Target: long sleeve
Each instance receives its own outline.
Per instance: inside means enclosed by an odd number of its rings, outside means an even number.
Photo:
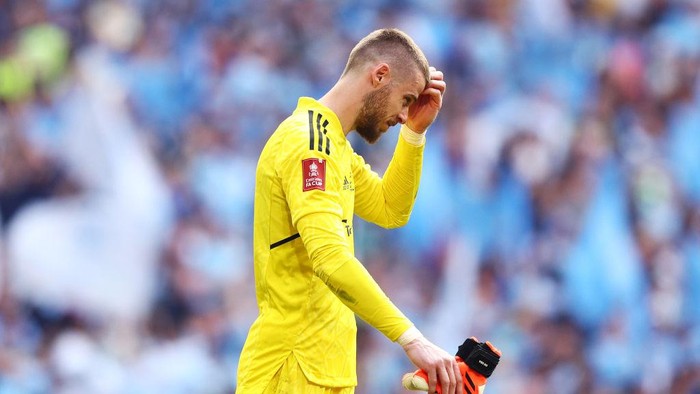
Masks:
[[[310,260],[314,274],[349,308],[361,318],[393,341],[413,325],[389,299],[361,263],[353,256],[345,223],[352,219],[352,212],[344,212],[341,202],[341,193],[348,192],[343,190],[342,162],[340,153],[327,154],[319,151],[306,149],[308,142],[299,149],[294,149],[300,144],[289,141],[284,145],[290,148],[281,162],[279,175],[290,211],[292,223],[299,233]],[[319,178],[315,188],[308,190],[304,187],[308,179],[305,164],[311,161],[315,164],[314,172]]]
[[[337,117],[332,111],[311,98],[301,97],[293,114],[280,124],[263,148],[256,168],[254,227],[253,237],[256,296],[260,313],[252,325],[241,354],[239,366],[239,388],[247,392],[263,392],[270,379],[292,351],[308,380],[318,385],[328,387],[349,387],[357,384],[356,369],[357,316],[394,341],[415,330],[412,324],[389,299],[360,262],[354,256],[353,224],[356,192],[353,169],[353,151]]]
[[[374,172],[361,156],[354,154],[353,163],[353,172],[356,189],[355,202],[355,213],[363,219],[385,228],[394,228],[403,226],[408,222],[418,190],[421,175],[424,145],[417,146],[408,143],[401,132],[400,134],[393,157],[383,177]]]
[[[362,264],[351,254],[348,246],[336,232],[345,230],[326,227],[338,219],[322,213],[306,215],[298,221],[297,227],[312,262],[314,272],[343,303],[366,322],[381,332],[392,341],[396,341],[399,336],[413,325],[397,307],[392,303]]]

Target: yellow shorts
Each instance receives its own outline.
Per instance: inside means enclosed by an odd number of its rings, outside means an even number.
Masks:
[[[320,386],[308,381],[293,354],[290,355],[268,385],[263,394],[354,394],[355,387],[340,387],[332,388]]]

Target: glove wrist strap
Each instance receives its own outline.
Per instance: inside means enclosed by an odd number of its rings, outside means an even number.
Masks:
[[[474,337],[471,337],[466,340],[458,349],[456,356],[460,357],[471,369],[487,378],[490,377],[497,365],[500,359],[500,354],[495,352],[489,345],[483,342],[477,342]]]
[[[487,378],[489,378],[497,366],[500,359],[500,356],[494,352],[486,345],[482,343],[478,343],[469,355],[464,361],[471,369]]]

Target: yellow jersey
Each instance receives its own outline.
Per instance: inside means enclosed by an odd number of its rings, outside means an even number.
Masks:
[[[250,330],[239,361],[237,393],[261,393],[292,351],[308,381],[327,387],[356,386],[356,325],[354,313],[394,341],[413,325],[392,303],[354,255],[353,214],[386,228],[400,227],[408,221],[418,189],[423,157],[423,147],[410,144],[400,135],[393,157],[382,179],[352,150],[335,113],[314,99],[302,97],[292,115],[283,121],[265,145],[257,164],[254,209],[254,262],[256,293],[259,315]]]

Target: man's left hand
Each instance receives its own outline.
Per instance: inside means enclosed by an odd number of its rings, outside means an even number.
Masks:
[[[446,88],[443,73],[434,67],[430,67],[430,79],[425,89],[414,103],[409,106],[408,113],[408,118],[406,125],[412,130],[418,133],[424,133],[437,117],[442,105],[442,97]]]

